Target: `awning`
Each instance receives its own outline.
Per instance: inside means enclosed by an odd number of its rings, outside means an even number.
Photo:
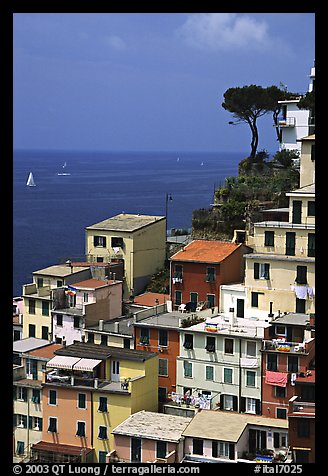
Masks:
[[[102,362],[102,360],[94,359],[82,358],[77,360],[80,360],[73,366],[73,370],[88,371],[92,371],[98,364]]]
[[[80,358],[67,356],[56,355],[55,357],[54,357],[46,363],[46,367],[49,368],[58,368],[71,370],[76,363],[80,360],[82,360]]]

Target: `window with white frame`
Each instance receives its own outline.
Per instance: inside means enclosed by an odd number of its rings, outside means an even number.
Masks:
[[[246,400],[246,413],[249,413],[256,414],[256,399],[247,397]]]
[[[158,375],[163,376],[168,376],[168,359],[163,359],[159,358],[158,361]]]
[[[255,371],[251,371],[247,370],[246,373],[246,386],[249,387],[255,387],[256,376],[256,372]]]
[[[256,357],[256,342],[252,341],[247,341],[246,344],[246,355],[249,357]]]
[[[187,361],[186,361],[183,362],[184,372],[184,377],[187,378],[192,378],[192,363]]]
[[[223,371],[223,382],[225,383],[232,384],[233,382],[233,369],[229,368],[224,368]]]
[[[205,376],[206,380],[213,381],[214,379],[214,367],[212,366],[205,366]]]

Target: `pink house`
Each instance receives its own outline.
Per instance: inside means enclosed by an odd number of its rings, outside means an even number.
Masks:
[[[108,462],[120,461],[130,463],[178,463],[182,461],[183,453],[184,438],[182,434],[192,420],[191,418],[147,411],[143,410],[132,415],[119,425],[113,429],[115,450],[110,456]]]

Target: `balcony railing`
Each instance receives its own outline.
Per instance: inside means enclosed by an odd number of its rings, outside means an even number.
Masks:
[[[312,416],[315,416],[315,403],[313,402],[301,401],[298,396],[293,396],[289,401],[289,414],[304,414]]]
[[[270,340],[264,340],[262,343],[262,350],[266,351],[270,351],[288,353],[297,353],[306,354],[309,352],[308,343],[303,343],[287,342],[283,340],[275,339]]]
[[[281,127],[295,127],[296,123],[296,118],[294,117],[289,117],[282,119],[278,120],[278,126]]]

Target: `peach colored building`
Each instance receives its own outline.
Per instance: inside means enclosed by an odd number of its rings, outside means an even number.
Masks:
[[[180,463],[183,457],[183,446],[184,440],[182,434],[192,420],[191,418],[160,413],[150,412],[143,410],[132,415],[119,425],[113,429],[115,451],[111,456],[123,462],[140,463],[158,462],[163,463]]]

